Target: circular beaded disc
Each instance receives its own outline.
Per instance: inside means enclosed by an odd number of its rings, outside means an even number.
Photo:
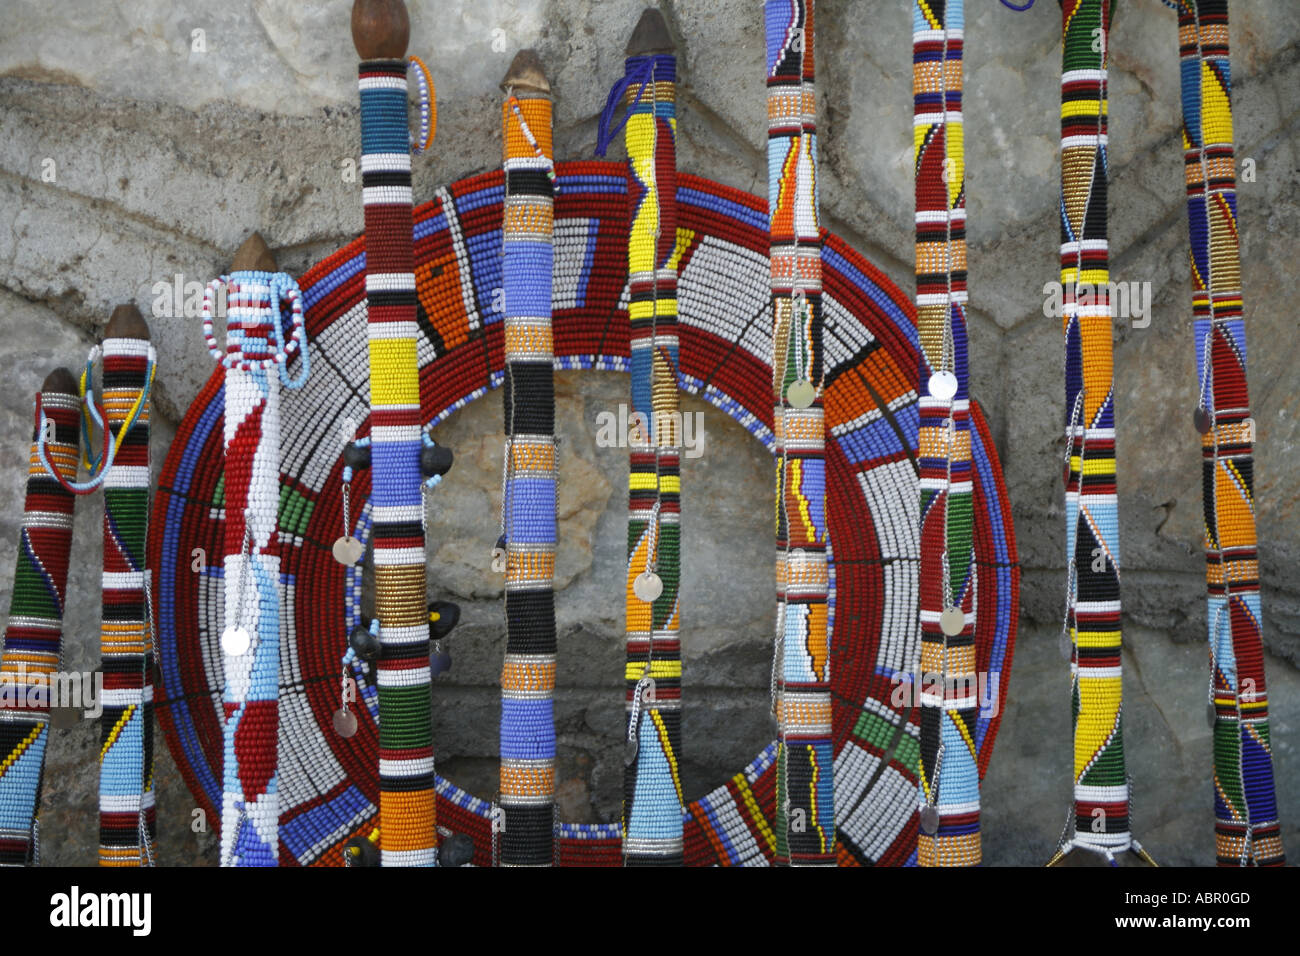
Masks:
[[[827,518],[832,540],[833,717],[840,863],[902,865],[915,860],[920,710],[894,702],[895,676],[916,667],[919,659],[916,449],[918,421],[917,341],[911,300],[845,243],[828,233],[822,253],[825,315],[823,395],[827,433]],[[358,668],[357,734],[346,740],[333,733],[340,660],[358,618],[363,568],[338,564],[330,553],[342,521],[342,455],[334,436],[349,417],[368,433],[364,251],[358,239],[301,276],[313,373],[302,390],[282,392],[280,528],[285,620],[279,735],[280,863],[341,866],[344,842],[376,825],[378,752],[376,691]],[[164,467],[151,524],[150,559],[158,574],[159,716],[173,755],[198,803],[214,815],[221,800],[222,585],[219,560],[197,577],[190,568],[192,548],[221,555],[222,377],[218,371],[200,392],[182,422]],[[730,414],[769,449],[773,448],[768,227],[765,201],[696,177],[678,176],[680,386]],[[423,418],[436,424],[502,383],[503,326],[491,304],[501,281],[502,173],[496,171],[455,182],[414,212]],[[554,344],[557,369],[629,370],[626,309],[627,173],[622,162],[559,163],[555,215]],[[980,565],[975,661],[1005,700],[1018,611],[1018,568],[1005,489],[983,416],[972,403],[975,555]],[[704,797],[688,793],[684,856],[689,865],[755,865],[771,861],[776,797],[773,743]],[[477,865],[491,863],[491,805],[438,778],[438,825],[471,836]],[[622,865],[618,825],[557,824],[559,864]],[[354,536],[364,543],[370,535],[368,471],[353,480]],[[974,725],[980,770],[986,768],[1004,705]],[[609,694],[621,698],[622,684],[613,677]]]

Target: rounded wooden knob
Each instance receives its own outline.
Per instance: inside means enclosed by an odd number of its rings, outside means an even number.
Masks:
[[[351,27],[355,47],[362,60],[400,59],[406,56],[409,40],[409,17],[404,0],[356,0],[352,9]]]

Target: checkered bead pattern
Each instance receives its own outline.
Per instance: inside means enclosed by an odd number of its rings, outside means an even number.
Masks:
[[[1213,733],[1216,854],[1219,865],[1282,865],[1285,861],[1275,797],[1262,638],[1253,469],[1254,420],[1250,416],[1246,369],[1247,352],[1238,235],[1230,71],[1228,5],[1226,0],[1178,0],[1184,159],[1189,229],[1194,338],[1200,398],[1209,426],[1202,438],[1203,488],[1208,600],[1207,611],[1211,663],[1210,702],[1216,714]]]
[[[970,403],[968,389],[966,305],[967,301],[962,93],[963,6],[961,0],[914,0],[913,20],[917,321],[920,343],[920,419],[919,440],[921,553],[919,602],[921,634],[920,675],[937,675],[939,692],[922,692],[919,803],[939,814],[936,832],[919,834],[918,863],[924,866],[971,866],[981,862],[977,744],[978,688],[975,644],[977,573],[972,551],[973,519]],[[949,637],[939,624],[943,610],[956,607],[964,617],[960,632]],[[955,376],[955,393],[934,390],[936,372]]]
[[[551,323],[553,252],[552,117],[552,102],[546,94],[520,94],[513,104],[508,97],[502,108],[505,189],[502,226],[502,267],[505,312],[503,400],[506,436],[503,520],[506,551],[505,597],[507,641],[502,677],[500,800],[505,815],[500,840],[500,864],[507,866],[544,866],[553,863],[555,767],[556,747],[553,698],[556,668],[556,629],[553,587],[557,529],[557,488],[552,334]]]
[[[46,454],[52,465],[69,482],[76,480],[79,452],[80,404],[77,396],[47,390],[41,397],[44,418],[51,426],[36,422],[29,459],[29,470],[9,614],[0,661],[0,866],[22,866],[36,862],[34,836],[43,778],[43,763],[49,736],[48,679],[60,670],[62,658],[62,626],[71,545],[75,497],[45,470],[37,455],[36,439],[42,426],[46,428]]]
[[[367,320],[369,364],[372,506],[374,545],[375,613],[380,623],[381,654],[377,666],[380,738],[380,851],[383,866],[434,866],[437,860],[430,657],[422,496],[420,388],[417,359],[416,284],[414,270],[411,170],[406,61],[378,60],[360,64],[363,199],[365,220]]]
[[[827,551],[825,432],[821,247],[817,182],[816,101],[814,87],[813,0],[764,0],[767,69],[770,268],[773,325],[772,352],[776,478],[776,712],[778,720],[777,863],[801,865],[832,865],[836,862],[828,596],[830,584]],[[803,408],[790,403],[786,393],[795,383],[816,388],[814,400]]]
[[[122,441],[104,483],[101,657],[104,680],[101,723],[99,802],[100,814],[99,861],[104,867],[134,867],[152,865],[156,832],[153,709],[153,652],[147,615],[145,551],[150,492],[150,414],[147,398]],[[103,340],[103,402],[109,427],[116,439],[148,385],[151,347],[147,340],[123,337]]]
[[[250,639],[243,652],[224,654],[224,791],[221,814],[221,859],[224,866],[278,866],[279,798],[277,776],[278,757],[281,581],[278,529],[280,438],[280,368],[275,358],[282,333],[276,327],[281,321],[278,288],[289,277],[260,271],[233,272],[228,279],[224,433],[224,628],[242,628]]]

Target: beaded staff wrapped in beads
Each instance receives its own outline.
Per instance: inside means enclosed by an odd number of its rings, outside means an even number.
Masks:
[[[436,865],[435,774],[432,732],[429,620],[427,606],[421,458],[422,447],[413,240],[411,157],[405,54],[410,31],[406,10],[401,0],[358,0],[353,9],[353,40],[363,61],[359,68],[369,361],[375,617],[379,620],[381,648],[376,671],[379,697],[381,866],[429,866]]]
[[[921,555],[919,588],[921,636],[921,713],[918,862],[921,866],[966,866],[980,863],[979,780],[975,740],[978,702],[975,656],[976,567],[972,555],[973,528],[970,417],[967,362],[965,204],[961,98],[962,86],[963,8],[961,0],[914,0],[914,119],[917,305],[920,352],[919,442]]]
[[[1128,783],[1123,749],[1120,575],[1117,493],[1115,474],[1115,423],[1107,219],[1108,147],[1107,66],[1111,0],[1064,0],[1062,14],[1060,259],[1065,345],[1065,423],[1069,461],[1065,496],[1067,573],[1065,627],[1069,644],[1072,676],[1074,825],[1049,863],[1055,863],[1075,847],[1098,853],[1115,865],[1115,855],[1130,849],[1150,861],[1130,832]]]
[[[834,865],[836,855],[827,601],[829,584],[825,498],[825,446],[823,400],[821,245],[817,187],[813,28],[813,0],[765,0],[766,78],[768,92],[770,265],[773,312],[772,354],[777,501],[776,505],[777,587],[775,704],[779,723],[776,858],[778,863]]]
[[[556,633],[553,586],[556,545],[556,453],[551,316],[553,261],[553,179],[552,108],[549,87],[535,52],[523,51],[514,59],[503,84],[507,95],[502,107],[505,191],[502,230],[502,275],[504,294],[504,353],[505,481],[502,522],[506,557],[505,597],[507,641],[502,678],[500,801],[505,813],[499,860],[504,865],[551,865],[554,854],[555,731],[553,705],[556,667]]]
[[[225,366],[224,469],[225,526],[223,566],[225,622],[221,640],[225,656],[223,801],[221,815],[221,861],[224,866],[273,866],[278,864],[278,825],[277,760],[279,715],[280,631],[280,562],[278,532],[280,433],[280,385],[299,387],[309,372],[300,296],[296,283],[287,275],[271,271],[276,266],[260,236],[255,234],[238,253],[230,276],[211,282],[204,293],[204,329],[210,351]],[[227,287],[227,334],[224,355],[212,337],[213,297],[222,283]],[[286,337],[281,316],[281,301],[287,301],[292,311],[292,334]],[[295,352],[301,352],[302,362],[297,378],[289,378],[287,364]]]
[[[102,398],[109,430],[122,440],[104,484],[104,534],[102,596],[101,655],[105,683],[102,702],[99,797],[100,817],[99,857],[102,867],[152,866],[156,834],[153,743],[153,654],[147,597],[145,550],[150,491],[150,417],[148,397],[154,364],[148,326],[135,306],[121,306],[113,312],[102,345],[103,369]]]
[[[1178,0],[1184,154],[1199,395],[1196,424],[1202,435],[1204,507],[1208,599],[1207,610],[1211,662],[1210,705],[1213,719],[1216,855],[1219,865],[1281,865],[1285,862],[1275,797],[1262,639],[1253,473],[1254,420],[1250,416],[1246,368],[1246,342],[1237,221],[1233,124],[1231,115],[1228,5],[1226,0]]]
[[[611,93],[601,124],[601,152],[612,134],[609,122],[620,99],[625,101],[630,226],[628,248],[630,350],[632,415],[637,424],[630,442],[628,561],[626,581],[626,699],[628,727],[623,816],[623,852],[627,865],[680,865],[683,858],[683,801],[679,766],[681,687],[679,580],[680,576],[680,417],[677,393],[678,348],[676,287],[677,283],[675,57],[667,26],[658,10],[645,10],[628,43],[625,76]]]
[[[62,626],[72,534],[75,494],[65,485],[77,477],[81,413],[76,381],[67,369],[59,369],[47,376],[39,394],[14,581],[0,671],[0,866],[20,866],[39,862],[38,811],[50,717],[49,679],[62,665]],[[58,471],[61,481],[46,470],[37,449],[43,431],[45,459]]]

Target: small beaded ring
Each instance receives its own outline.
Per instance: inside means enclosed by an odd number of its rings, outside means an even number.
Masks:
[[[301,347],[306,358],[306,334],[300,290],[296,283],[291,282],[275,287],[281,294],[278,298],[287,299],[290,303],[292,319],[292,333],[287,343],[283,343],[273,356],[258,360],[249,360],[222,351],[216,341],[213,328],[213,295],[218,287],[229,282],[230,277],[226,275],[210,281],[204,291],[202,316],[204,338],[210,353],[214,359],[227,368],[237,368],[243,371],[263,371],[275,365],[285,366],[292,357]],[[290,387],[295,387],[300,381],[286,383]]]
[[[428,68],[420,57],[412,55],[408,57],[408,75],[412,72],[410,68],[415,67],[414,74],[419,91],[420,129],[418,138],[413,133],[411,137],[412,152],[417,155],[424,153],[430,146],[435,136],[437,123],[436,91]]]

